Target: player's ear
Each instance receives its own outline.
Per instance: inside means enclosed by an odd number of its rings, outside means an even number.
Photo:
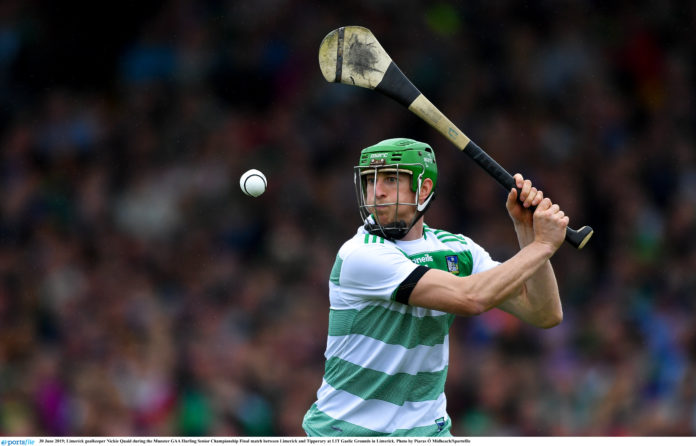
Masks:
[[[425,201],[430,194],[433,188],[433,183],[431,179],[429,178],[425,178],[422,183],[421,186],[419,197],[419,202],[421,203]]]

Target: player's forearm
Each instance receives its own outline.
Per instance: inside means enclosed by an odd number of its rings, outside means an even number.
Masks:
[[[526,281],[518,294],[503,302],[499,307],[504,310],[535,326],[543,328],[549,328],[559,324],[563,319],[562,307],[556,279],[550,260],[546,260]],[[532,228],[522,227],[515,227],[521,249],[534,241],[534,233]]]
[[[486,311],[502,304],[513,296],[517,296],[532,276],[546,263],[553,253],[553,249],[544,243],[532,242],[523,248],[514,256],[497,267],[474,276],[470,276],[469,293],[481,306],[481,311]],[[539,286],[533,282],[532,287]]]
[[[514,315],[524,321],[540,328],[549,328],[559,324],[562,320],[563,316],[561,303],[555,276],[550,262],[546,261],[525,283],[520,292],[502,303],[499,308]]]
[[[527,321],[537,326],[544,328],[549,328],[559,324],[563,318],[562,306],[556,278],[551,263],[547,260],[525,284],[527,299],[530,305],[530,310],[527,316]]]
[[[535,238],[534,231],[533,227],[528,226],[521,224],[514,224],[515,231],[518,239],[519,245],[521,249],[533,242]]]

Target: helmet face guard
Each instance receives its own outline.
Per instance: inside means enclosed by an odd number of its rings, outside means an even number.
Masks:
[[[423,215],[432,201],[437,180],[437,170],[434,154],[429,145],[409,139],[398,138],[383,141],[362,151],[359,165],[354,167],[354,183],[361,217],[365,224],[365,229],[371,234],[380,236],[390,240],[403,238]],[[372,191],[372,196],[368,196],[367,178],[372,179],[376,185],[379,173],[395,173],[397,184],[397,194],[394,202],[377,204],[376,187]],[[411,190],[416,194],[413,202],[403,201],[398,192],[400,181],[409,181]],[[394,212],[392,218],[384,225],[376,215],[377,208],[394,206]],[[417,210],[409,223],[399,219],[399,210],[401,206],[414,206]],[[422,204],[418,202],[424,178],[430,178],[433,183],[433,188]]]
[[[419,205],[417,193],[413,202],[403,201],[399,194],[399,187],[400,181],[411,181],[412,173],[401,165],[389,165],[382,168],[364,168],[360,166],[354,166],[354,181],[360,214],[367,230],[372,234],[381,236],[388,239],[400,239],[404,237],[422,214],[427,204]],[[367,183],[371,178],[377,184],[377,177],[379,173],[395,173],[397,180],[397,190],[395,202],[377,203],[377,190],[374,186],[369,197]],[[376,213],[377,207],[390,207],[394,207],[393,216],[388,223],[382,224]],[[418,209],[409,223],[398,218],[400,206],[414,206]],[[422,183],[422,173],[418,179],[418,192]],[[431,195],[426,201],[430,201]]]

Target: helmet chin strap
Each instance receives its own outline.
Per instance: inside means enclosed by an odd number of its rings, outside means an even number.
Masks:
[[[368,233],[382,237],[389,240],[399,240],[406,236],[415,222],[408,226],[405,221],[402,220],[397,222],[393,222],[386,225],[382,225],[378,223],[374,223],[366,222],[364,226]]]

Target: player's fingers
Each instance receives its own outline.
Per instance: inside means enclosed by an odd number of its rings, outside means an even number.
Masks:
[[[528,194],[524,201],[524,205],[525,207],[529,207],[533,205],[535,199],[538,192],[536,188],[532,186],[530,189]]]
[[[508,194],[506,203],[506,207],[509,211],[510,210],[514,207],[517,201],[517,189],[515,188],[511,188],[510,192]]]
[[[547,210],[551,207],[552,203],[550,199],[548,198],[543,198],[539,204],[537,206],[537,211],[541,211],[542,212]]]
[[[517,195],[518,191],[517,188],[511,188],[511,189],[508,196],[514,199],[517,199]]]
[[[537,193],[534,198],[532,204],[534,206],[538,206],[538,205],[543,199],[544,198],[543,191],[539,190],[538,189]]]
[[[529,180],[524,180],[521,188],[521,192],[519,198],[522,203],[525,203],[527,199],[532,188],[531,181]]]
[[[524,180],[523,176],[519,173],[516,173],[513,177],[516,187],[521,189],[523,185]]]

